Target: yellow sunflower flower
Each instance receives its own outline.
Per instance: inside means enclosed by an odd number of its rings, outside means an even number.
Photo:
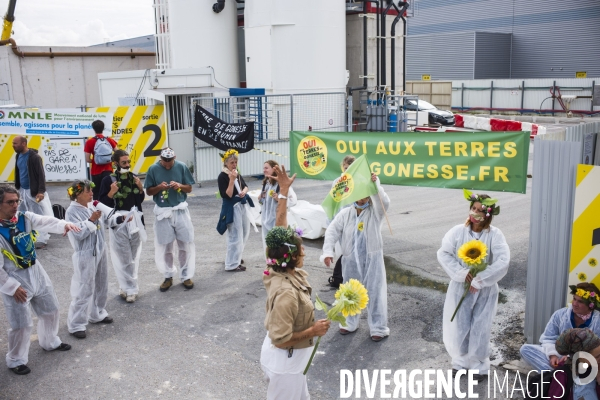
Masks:
[[[356,279],[350,279],[347,283],[341,284],[338,290],[335,294],[335,297],[338,302],[344,302],[341,312],[344,317],[353,316],[360,313],[367,305],[369,300],[366,288]]]
[[[480,264],[484,260],[487,255],[487,246],[482,242],[478,240],[473,240],[464,244],[459,248],[458,253],[458,258],[464,262],[469,265],[473,265]]]
[[[594,267],[598,265],[598,261],[594,258],[590,258],[588,261],[588,264],[592,267]]]
[[[587,276],[584,272],[578,274],[578,279],[583,282],[586,281],[587,281]]]
[[[357,228],[359,231],[363,231],[364,227],[364,222],[361,221],[358,225]]]
[[[269,197],[272,197],[274,193],[274,190],[269,190],[269,194],[268,192]]]

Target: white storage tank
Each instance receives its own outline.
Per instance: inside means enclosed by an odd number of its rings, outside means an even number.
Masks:
[[[270,93],[345,92],[347,78],[346,71],[345,0],[305,0],[301,1],[283,0],[246,0],[244,18],[245,34],[246,78],[248,88],[264,88]]]
[[[168,0],[168,26],[171,48],[171,60],[170,67],[174,69],[199,68],[212,66],[218,82],[227,87],[239,87],[239,81],[237,41],[237,3],[233,0],[226,0],[224,9],[220,13],[213,12],[213,6],[218,0]]]

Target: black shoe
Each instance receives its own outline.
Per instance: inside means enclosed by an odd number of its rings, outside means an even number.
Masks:
[[[53,351],[67,351],[71,349],[71,345],[65,343],[61,343],[58,347],[52,350]]]
[[[86,331],[79,331],[75,332],[69,333],[73,336],[79,339],[83,339],[86,338]]]
[[[112,317],[108,316],[107,316],[102,320],[97,323],[110,324],[114,322],[112,321],[114,321]]]
[[[31,369],[25,365],[24,364],[13,368],[9,368],[11,371],[18,375],[25,375],[30,373],[31,371]]]
[[[328,279],[328,284],[329,286],[337,289],[340,285],[340,283],[336,282],[335,281],[333,276],[330,276]]]

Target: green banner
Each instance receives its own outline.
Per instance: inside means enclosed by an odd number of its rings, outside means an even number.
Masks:
[[[342,171],[340,165],[345,156],[350,155],[357,157],[363,154],[368,155],[371,170],[377,174],[382,183],[411,186],[422,186],[443,188],[470,189],[525,193],[530,139],[529,132],[461,132],[391,133],[369,132],[303,132],[291,131],[290,136],[291,172],[302,178],[326,180],[333,180],[339,177]]]

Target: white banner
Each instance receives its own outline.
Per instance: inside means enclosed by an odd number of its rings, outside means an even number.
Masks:
[[[21,135],[39,135],[61,137],[91,137],[95,135],[91,125],[94,120],[102,120],[105,124],[104,136],[108,136],[112,135],[112,131],[113,113],[91,112],[60,112],[56,110],[46,109],[26,109],[0,108],[0,134]]]

